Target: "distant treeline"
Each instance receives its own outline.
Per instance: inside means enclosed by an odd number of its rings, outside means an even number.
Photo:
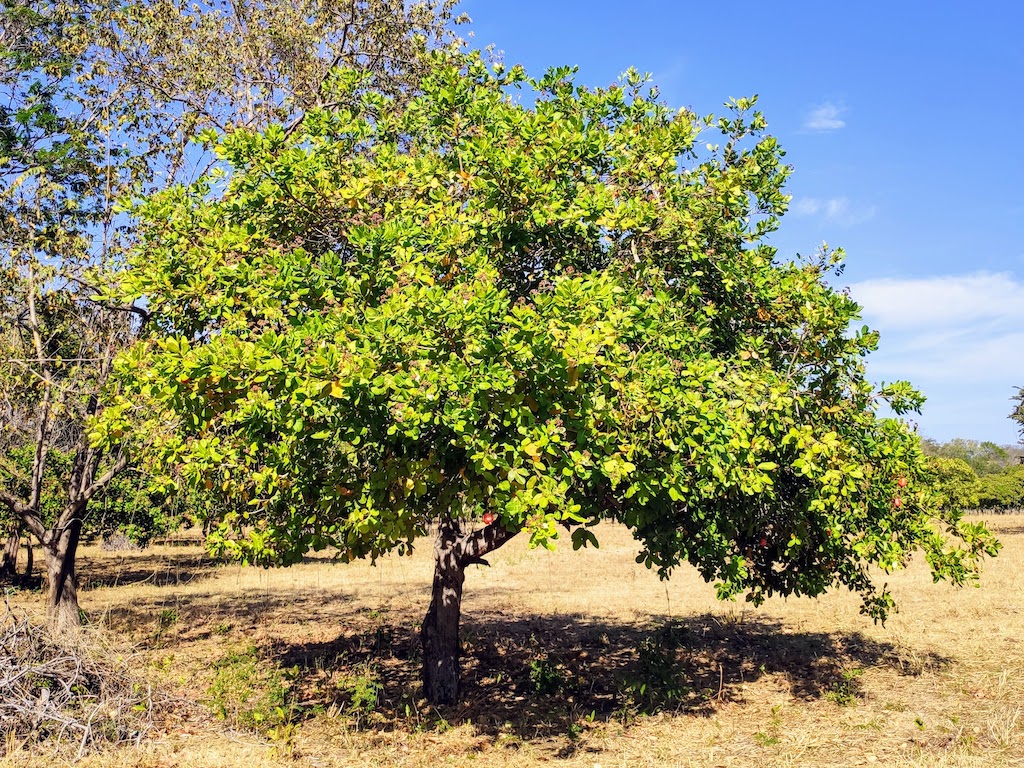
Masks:
[[[1005,511],[1024,508],[1024,448],[960,438],[943,443],[924,438],[922,445],[933,471],[934,488],[942,497],[942,506],[963,509],[980,509]]]

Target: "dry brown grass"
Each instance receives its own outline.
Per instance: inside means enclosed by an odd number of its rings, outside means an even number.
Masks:
[[[530,552],[517,540],[491,556],[492,568],[473,568],[467,578],[463,625],[466,643],[464,704],[436,711],[418,700],[416,628],[429,600],[429,546],[411,558],[388,558],[376,565],[336,565],[323,557],[288,569],[262,570],[209,564],[194,548],[162,547],[136,553],[83,552],[83,607],[93,620],[134,646],[152,679],[173,697],[156,734],[141,745],[89,757],[81,765],[110,766],[494,766],[514,768],[552,763],[573,768],[644,766],[881,766],[967,768],[1024,765],[1024,517],[990,518],[1005,544],[1000,557],[988,564],[979,589],[934,585],[922,563],[889,579],[901,609],[883,628],[859,616],[857,598],[842,593],[815,600],[774,600],[759,608],[715,601],[713,590],[688,570],[665,584],[633,561],[636,547],[622,529],[604,530],[601,551]],[[218,668],[233,653],[251,653],[286,682],[289,700],[301,704],[276,739],[228,727],[203,705]],[[354,711],[350,699],[353,684],[372,679],[383,685],[376,706]],[[10,765],[50,765],[50,756],[22,752],[7,758]],[[15,600],[32,608],[39,596],[21,592]]]

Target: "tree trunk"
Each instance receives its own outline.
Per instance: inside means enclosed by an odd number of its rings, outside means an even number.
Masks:
[[[459,631],[462,595],[466,566],[472,564],[488,565],[483,556],[501,546],[518,533],[518,527],[508,531],[498,521],[464,535],[458,520],[444,518],[439,524],[434,548],[435,564],[431,601],[421,629],[424,695],[433,704],[452,704],[458,700],[461,650]]]
[[[434,548],[435,564],[431,601],[421,629],[421,637],[424,660],[423,674],[424,692],[427,699],[436,704],[453,704],[458,699],[460,646],[459,627],[465,568],[461,555],[459,525],[454,521],[446,520],[441,522]]]
[[[0,565],[0,576],[12,576],[16,575],[17,569],[17,560],[21,536],[20,525],[11,530],[3,549],[2,562]]]
[[[32,576],[34,565],[34,549],[31,535],[26,535],[26,561],[24,573],[24,577],[28,583]]]
[[[76,627],[81,623],[77,589],[78,585],[75,570],[75,559],[81,528],[81,519],[75,518],[60,532],[50,531],[43,544],[46,571],[48,582],[47,609],[50,626],[59,629],[66,629]]]

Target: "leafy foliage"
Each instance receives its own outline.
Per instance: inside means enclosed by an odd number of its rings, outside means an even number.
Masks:
[[[979,506],[986,509],[997,509],[1002,510],[1024,508],[1024,467],[1017,466],[998,474],[987,475],[981,478],[979,493]]]
[[[288,699],[289,681],[294,675],[294,670],[283,670],[271,662],[258,658],[255,646],[249,645],[242,648],[230,650],[213,664],[214,676],[208,688],[208,704],[218,718],[225,720],[235,727],[259,730],[282,727],[290,722],[293,707]]]
[[[52,598],[67,602],[63,615],[77,622],[74,569],[75,550],[89,503],[129,465],[119,436],[99,448],[89,445],[84,424],[103,410],[112,357],[134,337],[143,308],[97,302],[99,292],[116,280],[126,246],[134,240],[134,219],[118,203],[143,191],[164,188],[178,176],[192,178],[210,164],[210,153],[192,143],[201,128],[244,125],[257,130],[278,119],[299,125],[307,109],[325,105],[323,84],[340,61],[361,69],[368,82],[398,97],[415,91],[422,50],[457,41],[446,25],[451,21],[451,0],[411,4],[381,0],[267,3],[183,3],[176,0],[6,0],[0,7],[0,320],[0,407],[5,429],[0,438],[0,454],[16,454],[0,463],[0,502],[12,531],[23,523],[44,545]],[[133,534],[144,537],[169,520],[159,504],[140,517],[142,495],[130,502]],[[127,499],[127,485],[107,494],[105,512]],[[31,457],[27,467],[17,465],[27,450]],[[45,509],[59,500],[60,513]]]
[[[931,486],[936,498],[934,502],[940,509],[951,509],[964,510],[973,509],[978,506],[981,485],[975,472],[967,462],[957,458],[929,457],[926,463],[931,472]]]
[[[1024,469],[1021,465],[1022,452],[1019,448],[960,438],[942,444],[929,440],[922,441],[932,469],[940,504],[952,504],[963,509],[977,508],[999,510],[1018,509],[1024,507]]]
[[[120,360],[120,372],[131,392],[94,431],[100,446],[144,423],[155,463],[179,468],[187,482],[237,500],[243,507],[225,516],[214,545],[252,562],[294,562],[310,549],[337,547],[343,560],[407,551],[437,518],[480,520],[549,547],[567,529],[575,547],[597,544],[595,525],[606,518],[627,524],[641,544],[638,560],[666,575],[683,562],[691,563],[728,598],[745,592],[755,603],[772,594],[818,594],[834,584],[860,591],[868,614],[882,619],[892,599],[871,581],[868,567],[897,568],[922,547],[936,576],[962,583],[997,545],[986,530],[932,505],[919,441],[902,422],[877,416],[881,401],[904,413],[922,400],[905,382],[873,390],[861,364],[878,340],[870,329],[850,330],[859,306],[825,280],[842,263],[839,251],[787,263],[764,240],[786,208],[784,156],[751,99],[734,100],[725,118],[669,111],[634,72],[605,90],[576,86],[567,68],[531,80],[518,68],[489,70],[478,58],[438,59],[436,71],[407,105],[367,87],[359,74],[339,71],[329,84],[338,108],[309,111],[299,131],[234,132],[222,137],[217,151],[230,170],[147,199],[137,213],[146,224],[124,288],[131,297],[144,296],[152,316],[148,337]]]
[[[153,537],[163,535],[179,527],[189,513],[202,506],[202,499],[192,495],[188,497],[169,496],[165,491],[153,486],[149,477],[137,471],[130,470],[114,478],[94,498],[94,506],[87,530],[88,536],[108,536],[116,532],[122,534],[135,544],[143,545]],[[52,526],[64,508],[66,491],[63,486],[71,472],[75,457],[75,452],[54,447],[49,449],[44,466],[43,480],[38,513],[45,526]],[[18,496],[28,498],[34,450],[30,444],[7,449],[6,455],[0,456],[0,482]]]
[[[1021,426],[1021,432],[1024,436],[1024,388],[1019,388],[1017,394],[1012,398],[1016,401],[1016,405],[1010,415],[1011,418]]]
[[[1002,472],[1018,464],[1023,452],[1012,446],[1001,446],[989,441],[980,441],[962,438],[955,438],[945,443],[941,443],[928,439],[922,440],[922,446],[926,455],[944,458],[958,459],[967,463],[979,477]]]

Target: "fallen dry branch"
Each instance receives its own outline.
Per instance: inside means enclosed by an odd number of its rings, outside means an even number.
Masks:
[[[152,725],[152,692],[148,684],[133,678],[124,660],[103,650],[83,634],[56,635],[5,604],[0,626],[0,730],[5,737],[0,749],[5,754],[27,747],[46,745],[56,751],[70,751],[77,758],[99,745],[137,743]]]

